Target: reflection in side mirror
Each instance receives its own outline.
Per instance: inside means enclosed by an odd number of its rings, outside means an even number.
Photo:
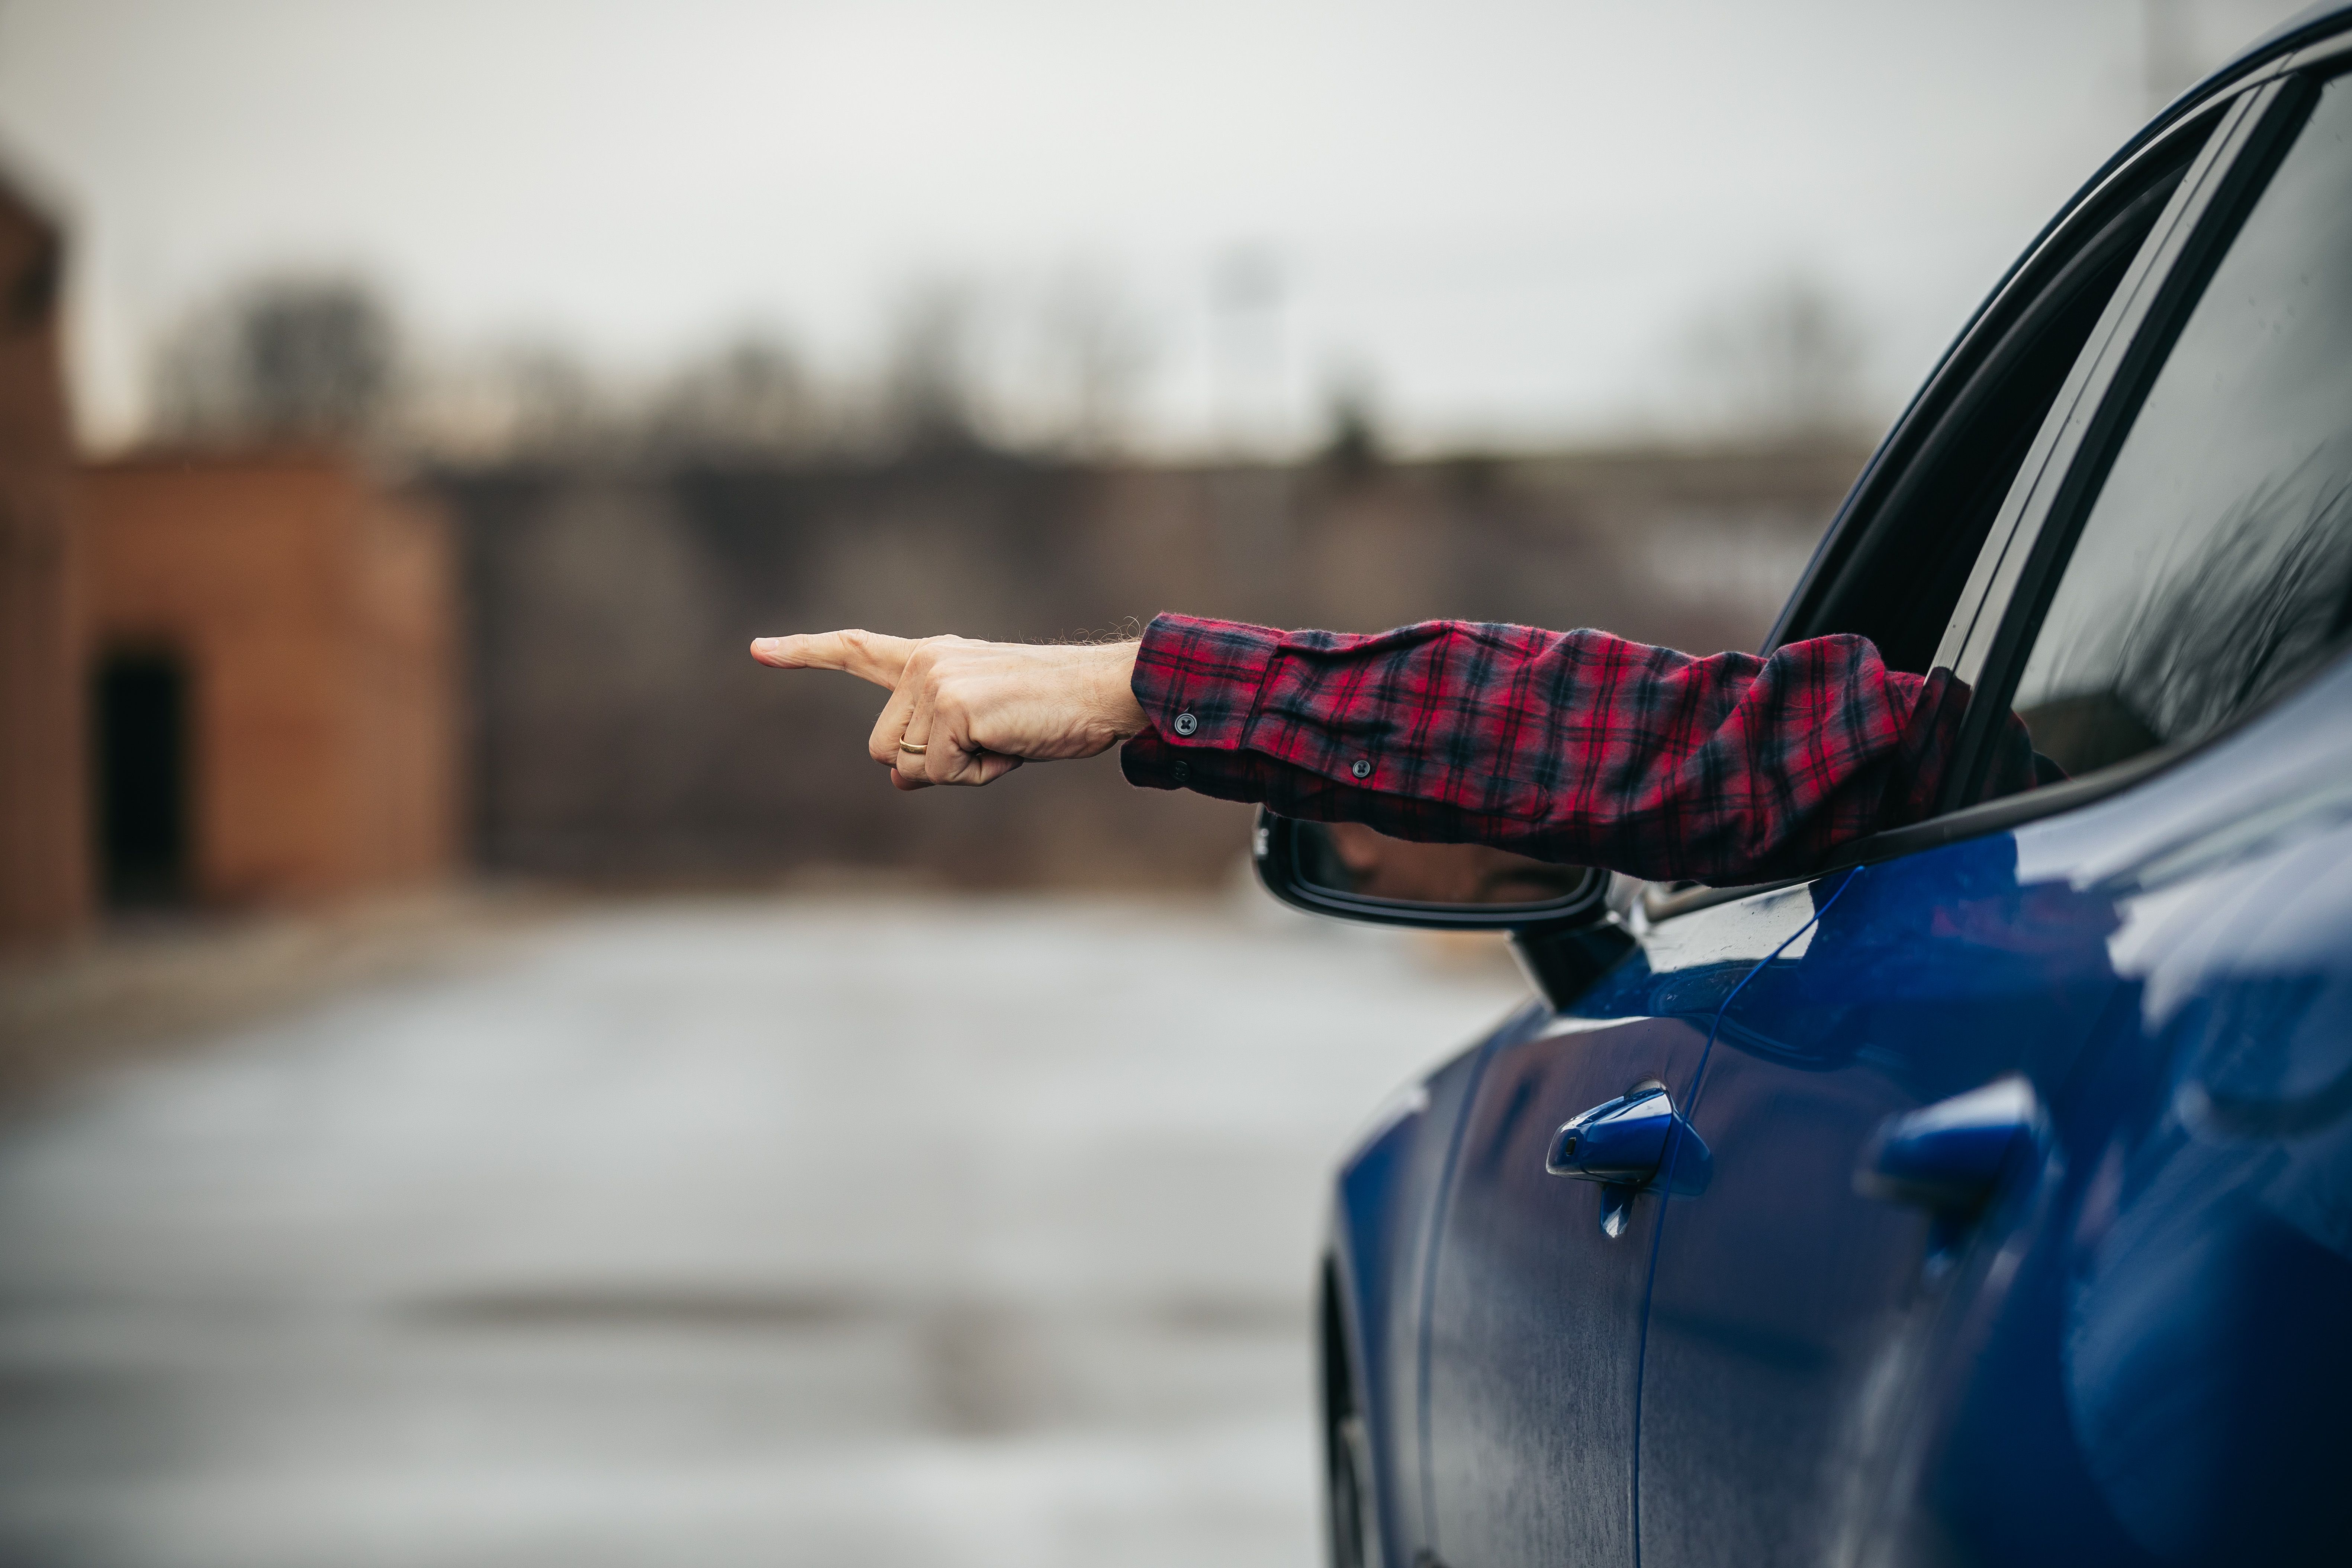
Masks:
[[[1255,837],[1255,868],[1267,891],[1286,904],[1311,912],[1372,923],[1437,929],[1507,931],[1516,955],[1553,1007],[1563,1008],[1632,949],[1632,937],[1610,911],[1605,898],[1611,879],[1597,868],[1553,864],[1484,846],[1423,844],[1396,840],[1360,826],[1317,824],[1260,812]]]
[[[1432,907],[1490,908],[1543,906],[1585,894],[1595,876],[1588,868],[1557,865],[1483,845],[1412,843],[1391,837],[1358,824],[1291,824],[1295,874],[1307,887],[1348,899],[1368,899]]]

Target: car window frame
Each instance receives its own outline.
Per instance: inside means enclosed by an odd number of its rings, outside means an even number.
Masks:
[[[2198,160],[2210,157],[2219,126],[2240,89],[2235,88],[2196,108],[2109,167],[2053,221],[2007,274],[1952,344],[1864,469],[1812,555],[1760,650],[1768,655],[1785,643],[1852,627],[1834,624],[1831,611],[1904,531],[1903,503],[1916,492],[1924,474],[1948,460],[1952,446],[1966,439],[1979,389],[2029,349],[2020,334],[2031,331],[2082,258],[2099,245],[2111,225],[2139,202],[2150,184],[2178,164],[2189,165],[2174,188],[2174,198],[2199,178]],[[2104,313],[2052,402],[2053,412],[2079,391],[2073,379],[2111,323]],[[1983,586],[1971,574],[1952,610],[1956,615],[1979,602]],[[2108,312],[2136,282],[2129,266],[2108,302]],[[2030,445],[2019,472],[2046,456]],[[2150,237],[2167,219],[2160,214]]]
[[[1988,637],[2000,626],[2016,593],[2023,562],[2042,534],[2061,489],[2083,488],[2082,457],[2094,422],[2115,423],[2117,372],[2125,358],[2147,356],[2151,310],[2176,276],[2175,266],[2217,193],[2216,172],[2233,167],[2253,114],[2252,102],[2268,86],[2233,94],[2142,246],[2076,360],[2017,473],[1946,628],[1934,660],[1972,688],[1979,686],[1992,663]],[[1948,793],[1942,809],[1958,805]]]
[[[2053,411],[2049,460],[2018,503],[2017,521],[2005,539],[2000,527],[1979,563],[1987,585],[1968,627],[1953,626],[1937,658],[1976,692],[1959,738],[1958,761],[1938,805],[1949,810],[1976,802],[2014,687],[2052,596],[2126,438],[2191,311],[2299,129],[2317,92],[2312,78],[2288,73],[2242,94],[2208,150],[2211,160],[2192,189],[2185,181],[2176,223],[2152,235],[2147,269],[2129,300],[2122,300],[2116,331],[2081,366],[2084,384],[2072,407]]]
[[[1910,478],[1939,458],[1937,438],[1974,381],[2074,259],[2193,139],[2197,149],[2045,415],[1958,600],[1935,658],[1981,692],[1990,679],[2005,700],[2022,661],[2021,609],[2062,571],[2081,521],[2182,321],[2292,139],[2321,79],[2352,66],[2352,33],[2281,56],[2218,87],[2205,101],[2176,108],[2168,124],[2120,156],[2048,227],[1988,300],[1882,444],[1809,563],[1763,649],[1816,634],[1806,623],[1833,599],[1839,578],[1864,568],[1865,549]],[[1881,862],[2074,809],[2135,785],[2189,752],[2217,742],[2234,724],[2188,747],[2161,747],[2093,774],[1983,803],[1969,800],[1989,759],[1998,704],[1975,700],[1963,725],[1952,776],[1929,819],[1868,836],[1832,854],[1804,877],[1748,885],[1648,884],[1637,903],[1646,925],[1861,864]]]
[[[2114,334],[2086,357],[2084,385],[2073,408],[2053,407],[2049,423],[2053,451],[2006,538],[1998,524],[1979,563],[1985,588],[1965,630],[1956,629],[1937,656],[1976,690],[1937,816],[1860,840],[1824,867],[1879,862],[2078,808],[2136,786],[2184,758],[2219,743],[2340,658],[2342,646],[2298,679],[2194,742],[2158,747],[2091,774],[1987,801],[1969,798],[1981,785],[1997,732],[2050,599],[2133,421],[2201,292],[2297,134],[2324,82],[2352,69],[2352,36],[2327,40],[2238,84],[2224,121],[2180,193],[2180,222],[2150,236],[2148,261]]]

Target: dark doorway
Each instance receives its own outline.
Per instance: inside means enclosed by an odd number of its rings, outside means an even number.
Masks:
[[[178,902],[188,891],[189,829],[189,685],[184,662],[169,654],[146,652],[109,657],[97,677],[98,817],[105,895],[117,907]]]

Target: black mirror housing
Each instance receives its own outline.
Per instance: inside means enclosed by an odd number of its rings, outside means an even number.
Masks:
[[[1348,889],[1328,869],[1329,855],[1321,826],[1276,816],[1260,808],[1253,835],[1253,864],[1263,887],[1277,900],[1306,912],[1367,923],[1444,931],[1496,931],[1507,933],[1519,963],[1553,1007],[1564,1007],[1633,946],[1633,938],[1606,903],[1611,877],[1596,868],[1558,868],[1565,879],[1558,895],[1522,901],[1452,903],[1377,896]]]

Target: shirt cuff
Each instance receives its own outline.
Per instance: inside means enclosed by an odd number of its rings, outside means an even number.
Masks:
[[[1184,750],[1239,751],[1285,633],[1269,627],[1162,613],[1152,621],[1140,640],[1130,687],[1162,746]]]
[[[1265,760],[1245,751],[1225,751],[1197,747],[1179,749],[1154,730],[1148,729],[1126,742],[1119,756],[1125,780],[1136,787],[1192,791],[1222,799],[1255,804],[1265,799]]]

